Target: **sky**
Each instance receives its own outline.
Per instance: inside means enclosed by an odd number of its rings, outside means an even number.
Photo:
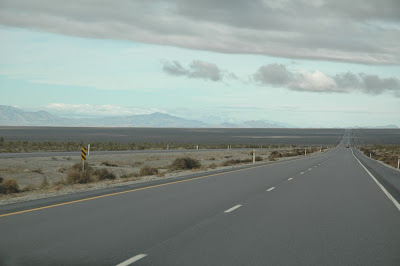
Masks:
[[[14,106],[27,111],[45,110],[64,117],[90,117],[145,114],[160,112],[214,124],[252,120],[277,121],[301,127],[336,127],[400,125],[400,0],[359,0],[349,1],[305,0],[301,1],[177,0],[66,1],[54,0],[0,0],[0,104]]]

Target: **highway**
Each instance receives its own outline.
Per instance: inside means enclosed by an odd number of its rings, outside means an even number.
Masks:
[[[168,183],[144,184],[137,188],[78,200],[49,206],[42,203],[37,207],[16,207],[0,214],[0,265],[400,265],[400,204],[373,179],[376,174],[369,173],[363,166],[366,162],[356,158],[362,156],[351,148],[345,148],[344,140],[338,147],[320,155],[248,168],[178,180]]]

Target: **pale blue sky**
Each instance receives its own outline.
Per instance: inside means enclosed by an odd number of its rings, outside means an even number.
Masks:
[[[265,120],[279,121],[302,127],[325,127],[374,126],[393,124],[400,125],[400,88],[398,82],[400,78],[400,67],[398,63],[379,62],[369,63],[350,58],[351,53],[344,54],[350,59],[338,60],[330,58],[307,59],[313,56],[277,56],[243,53],[239,51],[211,51],[216,49],[195,48],[188,44],[186,49],[182,44],[175,45],[149,41],[142,42],[121,38],[110,38],[87,36],[77,38],[83,34],[54,33],[50,30],[17,26],[0,26],[0,104],[15,106],[25,110],[45,110],[58,115],[74,117],[85,117],[111,115],[126,115],[159,112],[215,123],[224,121]],[[395,87],[377,92],[366,91],[366,89],[340,88],[334,75],[350,72],[360,78],[375,75],[382,81],[391,79]],[[261,66],[280,66],[293,77],[288,82],[271,82],[268,75],[258,80],[255,75]],[[175,75],[165,70],[166,65],[171,65],[174,61],[179,62],[182,71]],[[219,76],[218,80],[213,80],[207,76],[209,72],[196,75],[195,70],[206,71],[216,69]],[[205,68],[195,68],[196,62],[200,62]]]

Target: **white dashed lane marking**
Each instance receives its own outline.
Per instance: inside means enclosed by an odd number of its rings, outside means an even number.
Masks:
[[[243,205],[237,205],[225,211],[225,213],[228,213],[233,211],[241,207]]]
[[[117,265],[118,266],[127,266],[147,256],[147,254],[140,254],[138,255],[137,255]]]

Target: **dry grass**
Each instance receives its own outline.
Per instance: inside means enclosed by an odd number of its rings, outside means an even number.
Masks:
[[[40,188],[43,189],[48,188],[50,184],[49,183],[46,177],[43,177],[42,184],[41,182]]]
[[[159,169],[155,168],[149,166],[145,166],[141,168],[139,174],[141,176],[147,176],[154,175],[158,174],[158,170]]]
[[[88,164],[86,165],[85,170],[86,171],[82,171],[82,167],[81,163],[78,163],[73,165],[69,170],[68,168],[67,177],[67,183],[71,184],[75,184],[79,183],[80,184],[84,184],[89,183],[94,181],[92,176],[93,170],[93,168]]]
[[[43,174],[43,171],[39,168],[40,169],[36,169],[32,170],[32,174],[33,173]]]
[[[108,161],[104,161],[100,164],[103,165],[111,167],[118,167],[118,165],[114,163],[112,163]]]
[[[381,161],[393,167],[397,168],[398,158],[400,158],[400,146],[394,145],[373,145],[375,146],[371,146],[361,147],[360,149],[364,154],[364,155],[368,157],[371,155],[371,158],[377,160]]]
[[[20,191],[19,186],[17,181],[13,179],[3,179],[0,186],[0,193],[2,194],[6,194],[17,193]]]
[[[116,179],[116,175],[106,169],[99,169],[95,171],[94,170],[93,177],[96,180],[112,180]]]
[[[202,167],[201,166],[201,164],[199,160],[188,157],[181,157],[174,160],[170,167],[170,170],[190,170],[194,169]]]
[[[239,164],[245,163],[249,163],[252,162],[252,159],[233,159],[225,161],[220,165],[223,166],[229,166]]]

